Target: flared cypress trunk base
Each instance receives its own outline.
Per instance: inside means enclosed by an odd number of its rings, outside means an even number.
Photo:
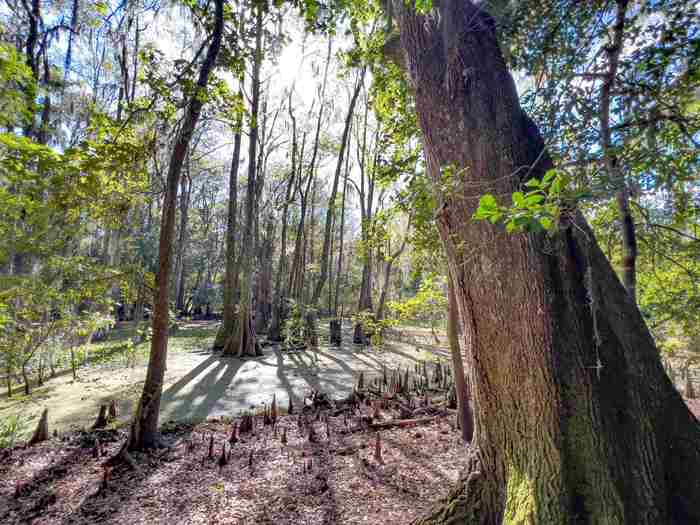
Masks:
[[[241,357],[246,356],[255,357],[264,355],[263,353],[255,331],[252,317],[248,308],[240,308],[238,316],[235,321],[233,332],[226,342],[223,348],[223,355]]]

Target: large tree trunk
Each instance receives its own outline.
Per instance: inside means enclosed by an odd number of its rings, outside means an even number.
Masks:
[[[234,147],[229,176],[229,192],[226,237],[225,268],[223,296],[223,309],[222,322],[217,333],[213,347],[218,350],[223,348],[228,338],[233,332],[236,314],[235,309],[236,302],[234,295],[238,287],[238,267],[236,259],[236,237],[238,211],[237,207],[238,195],[238,173],[240,162],[241,140],[241,116],[237,120],[236,131],[234,137]]]
[[[258,342],[253,321],[252,289],[253,285],[254,237],[256,201],[258,193],[256,189],[258,131],[259,127],[258,118],[260,99],[260,75],[262,60],[263,7],[259,4],[256,8],[256,39],[255,56],[253,65],[252,86],[251,115],[249,133],[248,164],[248,177],[246,193],[245,223],[241,247],[240,280],[240,293],[239,306],[235,320],[232,334],[227,341],[223,349],[225,355],[248,356],[258,356],[263,354]]]
[[[422,523],[518,523],[569,524],[578,523],[679,524],[700,523],[700,427],[665,374],[652,339],[634,303],[620,283],[582,215],[574,209],[564,210],[556,232],[508,234],[502,226],[471,220],[481,192],[493,193],[505,206],[526,177],[540,177],[552,166],[536,127],[520,108],[515,86],[499,51],[493,20],[470,1],[442,0],[438,15],[417,15],[398,0],[392,3],[400,28],[400,41],[415,96],[428,167],[439,201],[437,220],[455,287],[475,409],[475,433],[468,471],[447,501]],[[447,195],[440,192],[442,168],[459,177],[457,189]]]
[[[215,0],[215,25],[210,44],[200,70],[195,92],[189,100],[182,126],[179,131],[170,160],[161,223],[159,246],[159,268],[157,278],[157,287],[154,298],[153,332],[147,374],[143,390],[131,428],[129,439],[129,449],[153,448],[158,445],[158,419],[167,355],[169,316],[169,281],[171,262],[172,241],[174,236],[176,199],[181,171],[192,135],[200,115],[204,98],[201,94],[207,87],[210,74],[214,67],[221,44],[223,30],[224,0]]]

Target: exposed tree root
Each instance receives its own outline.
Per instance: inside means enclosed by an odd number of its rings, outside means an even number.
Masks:
[[[496,525],[502,522],[502,510],[495,502],[498,489],[488,481],[482,469],[477,450],[469,449],[469,465],[456,485],[444,499],[437,503],[428,516],[416,520],[413,525]]]

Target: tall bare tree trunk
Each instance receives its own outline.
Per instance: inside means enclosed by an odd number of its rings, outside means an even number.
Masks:
[[[262,43],[263,23],[263,5],[256,5],[255,21],[256,46],[253,66],[251,112],[249,135],[248,164],[248,177],[246,194],[245,223],[241,247],[240,264],[240,294],[239,305],[232,334],[224,346],[224,354],[240,356],[254,356],[263,355],[258,342],[252,317],[253,309],[252,301],[254,246],[254,237],[256,201],[257,192],[256,185],[257,165],[258,119],[260,100],[260,74],[263,57]]]
[[[326,212],[324,237],[320,267],[320,273],[313,292],[307,316],[308,331],[316,334],[316,317],[323,288],[328,278],[330,265],[330,247],[333,217],[335,216],[337,192],[345,154],[345,150],[349,141],[350,131],[354,111],[358,97],[362,88],[366,69],[363,67],[357,79],[347,112],[339,151],[329,201]]]
[[[339,250],[336,275],[335,292],[334,296],[333,317],[338,317],[338,307],[340,287],[340,277],[342,274],[342,263],[344,247],[345,212],[346,210],[346,197],[348,186],[349,164],[349,156],[350,148],[348,144],[345,162],[345,169],[342,200],[341,207],[341,218],[340,227]]]
[[[178,250],[175,268],[176,302],[176,310],[181,313],[184,307],[184,301],[186,277],[185,264],[185,254],[187,243],[187,233],[189,213],[189,209],[192,187],[192,181],[189,172],[189,165],[188,163],[187,174],[181,179],[180,190],[180,220],[179,229]]]
[[[635,223],[630,208],[630,196],[626,181],[617,157],[612,150],[612,140],[610,126],[610,111],[612,92],[615,87],[619,61],[623,49],[626,18],[629,0],[616,0],[616,15],[612,33],[612,43],[604,48],[608,58],[608,69],[604,75],[599,109],[600,117],[601,139],[605,166],[609,176],[617,185],[616,199],[621,226],[622,246],[622,272],[623,284],[630,295],[636,302],[636,274],[637,244]]]
[[[153,332],[147,374],[143,390],[131,427],[128,445],[130,449],[139,449],[152,448],[158,445],[158,422],[160,405],[167,354],[169,315],[169,284],[172,244],[174,234],[176,201],[180,175],[191,138],[201,112],[204,98],[201,93],[206,89],[210,75],[215,66],[217,56],[221,45],[224,21],[224,0],[215,0],[215,24],[207,54],[201,66],[195,90],[188,103],[183,123],[178,133],[170,159],[165,196],[163,206],[159,247],[159,268],[157,278],[157,286],[154,298]]]
[[[298,190],[300,202],[299,222],[297,226],[294,249],[288,287],[288,297],[299,302],[301,299],[301,275],[304,270],[304,266],[303,262],[305,249],[303,244],[305,227],[306,210],[312,178],[311,174],[307,175],[305,189],[303,189],[302,179],[303,163],[306,135],[303,135],[300,156],[298,180]]]
[[[370,241],[372,222],[374,194],[374,171],[376,162],[371,166],[367,166],[367,141],[368,119],[368,103],[365,107],[362,144],[360,156],[360,186],[359,191],[361,218],[362,256],[362,276],[359,294],[357,313],[369,312],[373,311],[372,291],[373,273],[373,251]],[[369,344],[369,339],[362,324],[358,322],[354,326],[353,340],[354,344]],[[375,139],[375,148],[377,142]]]
[[[384,273],[384,280],[382,290],[378,302],[377,310],[375,314],[375,318],[378,322],[383,319],[384,311],[389,288],[392,269],[395,262],[403,253],[407,244],[409,232],[407,231],[400,247],[393,253],[389,257],[385,262]],[[408,226],[410,229],[410,220]]]
[[[272,302],[271,297],[272,293],[273,239],[275,230],[273,218],[269,216],[266,222],[265,235],[261,243],[259,262],[259,268],[256,289],[256,309],[255,326],[257,334],[267,331],[270,320],[271,308]]]
[[[329,272],[329,266],[331,229],[332,219],[334,215],[336,207],[335,199],[336,200],[339,181],[345,156],[345,150],[349,142],[350,130],[355,107],[359,95],[363,84],[366,69],[364,67],[360,73],[356,82],[347,111],[340,147],[337,159],[333,182],[326,213],[323,248],[320,267],[321,272],[317,281],[312,300],[312,304],[316,305],[319,300]]]
[[[304,283],[307,264],[306,256],[308,247],[310,246],[310,258],[313,262],[313,243],[314,215],[316,184],[315,172],[325,105],[326,105],[325,97],[332,46],[332,39],[329,35],[323,78],[319,98],[320,105],[317,120],[311,159],[308,168],[308,177],[305,190],[301,197],[300,223],[298,228],[293,265],[293,272],[290,282],[290,297],[302,305],[305,298],[311,299],[305,292]],[[304,229],[306,222],[305,220],[310,187],[311,189],[311,211],[310,216],[311,236]],[[317,344],[317,334],[314,325],[306,330],[305,337],[311,345]],[[303,164],[303,148],[300,163]]]
[[[241,131],[242,121],[240,116],[237,120],[236,130],[234,136],[234,148],[229,175],[229,191],[227,221],[226,238],[225,273],[224,279],[222,323],[217,333],[213,347],[218,350],[224,348],[227,340],[233,333],[236,315],[235,308],[236,303],[234,295],[238,288],[238,267],[236,257],[236,238],[238,215],[237,203],[238,199],[238,172],[240,163],[241,141]],[[243,94],[239,90],[239,95]]]
[[[481,192],[495,194],[502,205],[509,205],[511,196],[525,182],[521,177],[542,177],[552,166],[537,128],[520,107],[515,86],[499,50],[493,19],[470,1],[442,0],[437,13],[418,15],[401,0],[391,2],[400,28],[400,47],[415,94],[416,108],[423,135],[428,169],[439,203],[437,221],[455,288],[475,412],[475,433],[467,471],[448,499],[421,523],[467,523],[497,525],[504,523],[569,524],[700,524],[700,427],[667,377],[652,339],[639,312],[596,243],[595,237],[582,215],[573,208],[564,212],[555,232],[508,234],[503,226],[471,220]],[[456,189],[445,195],[441,190],[443,171],[459,174]]]
[[[291,168],[286,190],[282,213],[282,224],[280,246],[280,252],[275,279],[275,286],[272,310],[272,318],[268,335],[268,339],[274,341],[279,341],[282,339],[281,334],[281,329],[285,318],[287,289],[282,284],[288,268],[287,243],[287,235],[289,219],[289,206],[296,178],[297,135],[296,128],[296,120],[294,116],[292,105],[292,90],[290,90],[288,102],[289,106],[288,109],[292,126],[292,135]]]

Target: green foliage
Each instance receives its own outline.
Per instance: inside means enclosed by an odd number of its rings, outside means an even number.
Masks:
[[[281,331],[284,343],[288,347],[296,347],[305,343],[305,321],[303,313],[303,309],[297,301],[290,299],[287,302],[287,315],[283,322]]]
[[[0,450],[13,448],[17,439],[24,431],[27,423],[17,414],[12,414],[0,421]]]
[[[88,218],[109,225],[119,225],[145,189],[145,173],[141,160],[145,155],[144,145],[132,130],[119,130],[105,117],[96,115],[92,123],[99,128],[94,139],[60,152],[26,138],[7,133],[0,134],[0,236],[7,241],[0,245],[0,263],[7,261],[11,253],[45,256],[59,252],[89,224]]]
[[[562,214],[586,197],[588,193],[574,190],[571,177],[562,171],[549,170],[541,180],[532,178],[525,183],[525,191],[517,191],[512,194],[512,203],[508,206],[500,205],[495,197],[490,194],[485,194],[480,198],[479,205],[473,216],[474,220],[487,220],[493,224],[503,223],[509,233],[514,232],[551,230],[555,228]]]
[[[26,125],[32,119],[32,107],[37,87],[31,70],[27,65],[23,57],[12,45],[5,43],[0,43],[0,126],[9,128]]]
[[[397,325],[397,320],[388,317],[378,320],[376,318],[372,312],[368,310],[364,310],[355,314],[352,319],[354,324],[360,324],[362,327],[365,334],[369,336],[372,347],[377,348],[381,348],[384,342],[383,335],[384,329]]]
[[[445,319],[448,308],[448,303],[446,293],[446,287],[444,278],[434,273],[424,277],[415,296],[402,302],[389,302],[388,307],[394,319],[401,323],[408,323],[412,322],[427,323],[432,328],[436,328],[440,322]]]

